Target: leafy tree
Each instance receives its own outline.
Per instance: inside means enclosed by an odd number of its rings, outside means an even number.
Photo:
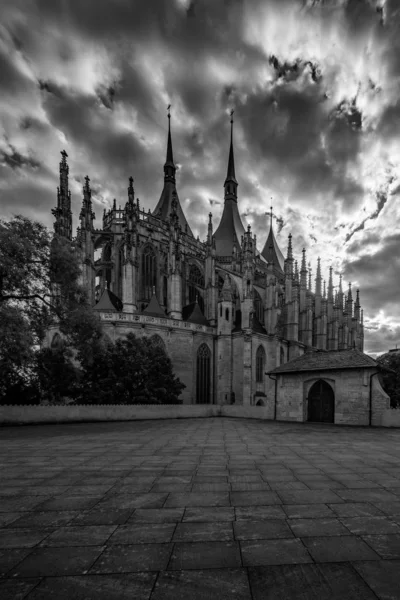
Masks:
[[[390,352],[392,353],[385,353],[377,358],[377,362],[384,368],[381,373],[382,382],[385,390],[390,397],[391,406],[395,408],[400,406],[400,353]]]
[[[49,369],[50,356],[47,351],[41,349],[47,329],[55,323],[66,339],[66,348],[84,346],[89,353],[92,340],[101,338],[101,326],[98,318],[91,309],[84,288],[79,284],[80,268],[74,249],[69,241],[50,234],[44,225],[21,216],[17,216],[9,221],[0,221],[0,398],[3,403],[18,403],[26,392],[38,398],[38,387],[47,395],[62,385],[61,373],[67,375],[65,383],[68,390],[71,375],[74,371],[71,351],[63,351],[64,371],[60,371],[60,356],[52,357],[55,361],[54,369]],[[50,385],[49,377],[52,372],[59,380]],[[47,383],[49,388],[42,388]]]
[[[172,404],[180,403],[178,398],[185,386],[180,381],[173,373],[171,362],[165,351],[150,338],[139,338],[130,332],[125,339],[120,339],[113,343],[105,341],[97,345],[94,360],[89,362],[84,356],[79,356],[83,369],[82,401],[98,404]]]

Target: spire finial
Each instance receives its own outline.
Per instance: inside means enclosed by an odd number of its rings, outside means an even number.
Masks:
[[[237,185],[235,174],[234,156],[233,149],[233,116],[234,112],[233,108],[230,112],[230,121],[231,129],[230,146],[228,164],[227,174],[225,182],[225,189],[227,193],[226,184],[227,186],[228,181],[233,181]],[[236,196],[236,191],[235,194]]]
[[[169,120],[171,116],[170,114],[171,104],[169,104],[167,108],[167,112],[168,118]]]
[[[168,132],[167,149],[166,162],[164,167],[164,171],[168,167],[172,167],[174,172],[173,173],[169,170],[165,171],[165,175],[174,178],[175,176],[175,167],[173,157],[172,143],[171,134],[171,116],[170,111],[171,105],[169,104],[167,108],[168,114],[167,112],[168,120]]]

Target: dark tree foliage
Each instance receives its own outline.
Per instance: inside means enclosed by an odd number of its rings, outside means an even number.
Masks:
[[[39,402],[40,396],[51,396],[49,353],[42,348],[46,333],[49,327],[56,324],[66,340],[67,346],[85,346],[88,353],[92,339],[101,337],[100,322],[89,306],[85,291],[79,283],[79,264],[70,242],[61,238],[53,237],[42,224],[21,216],[17,216],[9,221],[0,221],[0,403],[13,403]],[[74,367],[71,354],[64,351],[65,372],[71,373]],[[60,356],[56,356],[54,374],[59,368]],[[53,301],[55,291],[58,301]]]
[[[381,372],[381,377],[384,389],[390,397],[391,407],[400,407],[400,353],[391,352],[380,356],[375,360],[384,368]]]
[[[81,402],[97,404],[175,404],[180,403],[178,398],[185,386],[180,381],[173,373],[171,362],[164,349],[150,338],[139,338],[130,332],[125,339],[120,339],[113,343],[106,341],[97,345],[94,355],[94,360],[89,360],[83,355],[79,356],[83,371],[83,378]]]

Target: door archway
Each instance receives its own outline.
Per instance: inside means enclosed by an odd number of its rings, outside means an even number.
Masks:
[[[308,421],[315,422],[319,422],[334,423],[334,407],[335,403],[334,392],[331,386],[325,380],[319,380],[313,384],[309,391],[308,398]]]

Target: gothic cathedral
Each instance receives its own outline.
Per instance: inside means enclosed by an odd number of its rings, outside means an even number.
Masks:
[[[89,176],[85,178],[82,205],[76,239],[72,238],[71,195],[69,189],[67,155],[63,150],[60,165],[60,184],[57,195],[57,207],[52,211],[55,218],[55,233],[73,241],[82,266],[82,279],[92,303],[103,323],[105,333],[112,341],[132,331],[138,336],[154,336],[170,356],[175,373],[186,386],[181,398],[185,404],[205,403],[251,405],[264,405],[274,393],[274,381],[267,373],[311,349],[326,350],[363,349],[363,319],[358,290],[354,302],[350,285],[345,295],[341,279],[334,294],[331,267],[326,287],[318,260],[314,287],[304,248],[299,269],[293,254],[290,234],[285,259],[277,243],[271,222],[267,239],[261,253],[257,248],[255,235],[243,225],[238,208],[238,185],[235,170],[231,117],[231,133],[227,173],[224,185],[224,207],[220,223],[215,231],[209,214],[207,239],[204,243],[195,238],[182,209],[177,192],[169,115],[168,135],[163,190],[154,211],[144,211],[135,197],[132,176],[129,180],[127,200],[123,209],[114,201],[112,208],[104,211],[101,229],[95,228]]]

